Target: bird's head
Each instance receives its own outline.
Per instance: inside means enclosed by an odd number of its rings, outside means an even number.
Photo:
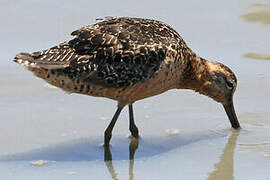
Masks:
[[[240,128],[240,125],[235,112],[233,102],[233,96],[237,86],[237,79],[233,72],[226,66],[220,63],[214,62],[208,62],[204,65],[206,65],[206,72],[203,78],[203,82],[198,91],[203,94],[208,96],[212,98],[216,101],[221,103],[223,106],[227,114],[233,128],[236,129]]]

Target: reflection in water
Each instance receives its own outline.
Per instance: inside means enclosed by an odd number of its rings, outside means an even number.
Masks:
[[[234,180],[234,151],[236,146],[236,142],[239,135],[239,131],[235,130],[232,130],[232,133],[223,151],[223,153],[221,157],[220,156],[220,161],[214,165],[216,170],[212,172],[207,179],[210,180],[224,179],[229,180]],[[135,138],[131,138],[129,146],[129,180],[133,180],[134,159],[134,156],[139,144],[139,140]],[[108,170],[113,180],[118,180],[116,171],[115,170],[112,161],[112,155],[110,149],[110,147],[104,147],[104,160]]]
[[[256,10],[254,10],[251,12],[246,13],[241,16],[244,20],[250,22],[257,23],[265,25],[270,25],[270,4],[262,3],[253,3],[255,4],[251,4],[250,7],[254,8],[252,9],[256,8]]]
[[[4,156],[0,156],[0,162],[8,162],[29,161],[42,160],[47,161],[49,165],[52,161],[65,164],[65,162],[86,162],[93,163],[105,160],[105,165],[112,179],[116,180],[119,178],[117,172],[122,173],[128,171],[130,180],[134,179],[134,159],[158,156],[162,156],[162,154],[166,154],[172,150],[198,143],[205,140],[210,140],[223,138],[227,135],[214,131],[201,131],[203,132],[191,133],[187,133],[165,136],[157,136],[155,137],[147,136],[138,140],[134,139],[130,139],[129,150],[127,150],[127,139],[119,138],[115,137],[113,143],[113,148],[104,148],[99,145],[97,145],[104,141],[102,137],[98,138],[91,137],[84,139],[71,140],[71,141],[29,151],[22,153],[12,154]],[[117,166],[113,163],[118,163],[121,162],[129,162],[129,167]],[[138,150],[139,142],[141,150]],[[81,166],[85,167],[85,163]]]
[[[139,140],[133,137],[131,137],[129,147],[129,179],[132,180],[133,180],[133,176],[134,162],[134,156],[139,144]],[[114,180],[118,180],[117,175],[117,174],[114,169],[112,162],[112,155],[109,146],[105,146],[104,149],[104,160],[106,164],[108,170],[111,175],[112,179]]]
[[[239,131],[232,130],[232,133],[223,151],[223,153],[221,157],[219,162],[215,164],[215,171],[212,172],[207,179],[210,180],[224,179],[229,180],[234,180],[234,151],[236,144],[237,139],[239,135]]]

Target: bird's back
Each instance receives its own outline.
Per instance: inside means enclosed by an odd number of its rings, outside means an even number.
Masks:
[[[119,92],[141,84],[147,81],[151,81],[157,78],[161,78],[157,74],[162,71],[162,76],[167,74],[172,71],[170,66],[176,60],[181,60],[182,50],[188,49],[185,43],[176,31],[175,31],[167,25],[161,22],[153,20],[137,18],[109,18],[90,26],[84,27],[71,33],[75,38],[47,50],[36,52],[30,54],[24,53],[18,54],[15,59],[18,62],[25,65],[38,76],[59,87],[67,91],[76,92],[97,96],[106,96],[106,93],[93,93],[93,91],[100,91],[106,89],[106,91],[114,89]],[[178,62],[179,67],[174,69],[180,68],[182,62]],[[169,86],[162,91],[170,88]]]

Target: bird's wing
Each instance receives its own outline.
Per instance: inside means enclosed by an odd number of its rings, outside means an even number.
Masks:
[[[38,66],[49,69],[58,69],[62,71],[72,78],[79,78],[84,81],[89,83],[102,85],[107,87],[124,88],[149,79],[153,77],[155,73],[159,70],[160,64],[164,61],[168,48],[173,48],[172,45],[180,44],[175,41],[177,34],[168,26],[157,21],[135,18],[114,18],[112,19],[105,19],[104,21],[82,28],[71,33],[76,38],[44,51],[36,52],[29,55],[19,54],[18,59],[23,56],[28,56],[28,60],[37,64]]]
[[[70,47],[74,49],[76,54],[80,55],[80,58],[71,62],[69,68],[76,69],[80,72],[80,77],[89,82],[103,85],[109,87],[124,88],[149,79],[158,71],[161,63],[165,58],[167,47],[156,35],[154,26],[152,21],[150,22],[146,22],[141,19],[137,21],[130,19],[122,19],[116,18],[103,21],[94,25],[85,27],[73,32],[72,35],[77,36],[69,42]],[[169,39],[163,38],[167,41],[171,41]]]

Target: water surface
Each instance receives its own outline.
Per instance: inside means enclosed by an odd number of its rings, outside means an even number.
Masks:
[[[246,53],[269,54],[270,31],[268,12],[269,4],[265,1],[247,1],[237,0],[219,1],[209,0],[201,2],[195,1],[128,1],[76,1],[66,0],[54,1],[14,0],[10,1],[0,0],[1,39],[0,104],[1,121],[0,132],[0,177],[5,180],[22,179],[68,179],[168,179],[172,180],[177,179],[270,179],[270,111],[269,106],[270,74],[270,62],[257,57],[247,58]],[[132,16],[156,19],[166,22],[178,31],[189,46],[199,55],[207,59],[224,63],[234,71],[238,78],[238,87],[234,98],[235,106],[242,128],[240,132],[232,131],[228,120],[222,106],[208,98],[187,90],[172,90],[161,95],[140,101],[134,104],[136,122],[140,130],[141,136],[139,142],[129,140],[128,115],[126,108],[121,114],[113,133],[111,151],[105,151],[101,145],[103,141],[103,133],[116,108],[116,102],[102,98],[97,98],[67,93],[49,86],[42,80],[34,77],[31,73],[11,61],[17,52],[31,52],[51,47],[71,38],[70,32],[81,27],[95,22],[96,18],[106,16]],[[46,163],[39,167],[31,164],[39,159]],[[104,163],[104,159],[113,159]]]

